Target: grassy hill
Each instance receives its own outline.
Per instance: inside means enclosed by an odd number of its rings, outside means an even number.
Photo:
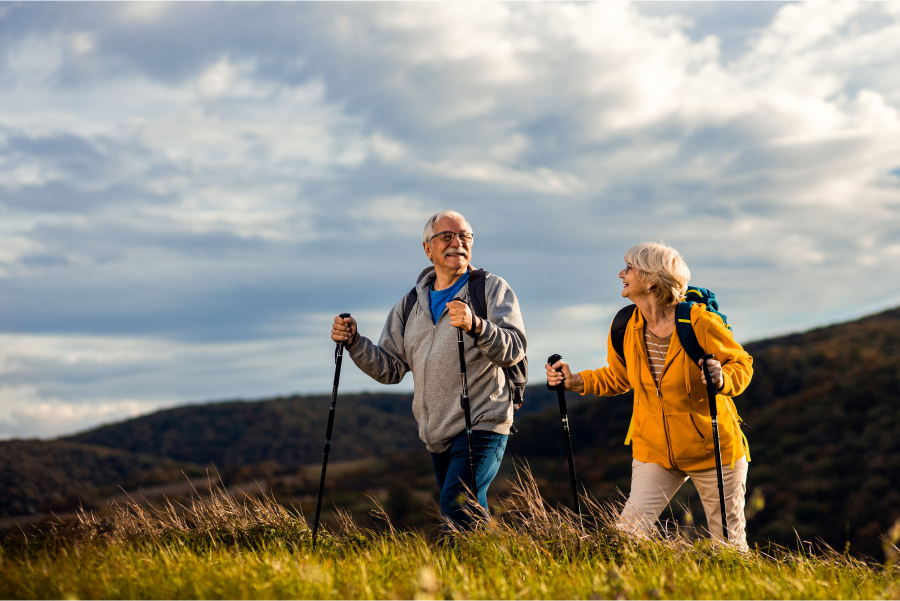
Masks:
[[[750,344],[746,348],[754,357],[755,376],[747,392],[736,400],[739,411],[752,428],[748,433],[753,458],[748,483],[750,541],[772,540],[793,545],[798,534],[807,541],[818,537],[840,551],[849,541],[851,553],[882,557],[880,537],[900,518],[900,492],[896,483],[900,472],[900,308],[855,321]],[[319,465],[329,398],[322,396],[185,406],[102,427],[67,440],[202,465],[213,463],[227,476],[247,475],[254,466],[266,465],[270,488],[287,502],[303,502],[305,510],[318,485],[317,468],[300,468]],[[326,502],[350,507],[359,515],[369,508],[364,494],[374,494],[412,526],[422,525],[413,516],[423,513],[433,500],[435,491],[429,457],[418,438],[410,407],[411,395],[357,394],[340,396],[331,461],[356,461],[339,476],[330,478]],[[570,417],[578,474],[586,489],[600,499],[610,499],[630,489],[630,448],[622,444],[631,414],[631,395],[584,399],[569,392]],[[518,433],[510,439],[506,455],[527,458],[548,501],[570,503],[565,453],[554,393],[537,384],[526,391],[526,410],[516,417]],[[667,515],[686,524],[685,505],[702,525],[702,509],[692,485],[686,484]],[[506,460],[492,492],[504,492],[513,463]]]
[[[55,526],[27,541],[0,537],[0,599],[116,598],[135,599],[274,599],[869,599],[898,598],[900,573],[894,566],[866,563],[832,552],[790,551],[776,548],[742,553],[701,540],[656,536],[648,540],[633,540],[612,528],[612,517],[601,505],[587,504],[582,521],[577,515],[548,507],[527,475],[523,475],[489,527],[434,543],[420,533],[395,529],[383,513],[378,528],[361,528],[346,514],[337,528],[320,529],[314,546],[308,520],[268,498],[242,499],[219,489],[209,496],[195,497],[180,510],[121,504],[103,519],[92,515]]]

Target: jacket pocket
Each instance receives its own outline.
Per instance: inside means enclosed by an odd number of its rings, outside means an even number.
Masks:
[[[634,430],[632,434],[632,438],[637,438],[644,439],[642,437],[648,421],[648,413],[646,409],[646,403],[642,406],[637,406],[634,411]]]
[[[691,412],[678,412],[667,415],[673,455],[676,462],[702,460],[708,455],[706,439],[701,432]]]
[[[697,434],[704,442],[705,443],[706,438],[698,428],[694,417],[693,414],[689,413],[688,416],[693,427]]]

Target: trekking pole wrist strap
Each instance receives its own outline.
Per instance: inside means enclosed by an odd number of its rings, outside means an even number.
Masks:
[[[348,351],[355,347],[359,340],[360,336],[358,330],[357,330],[353,338],[349,343],[345,344],[345,347]]]
[[[471,329],[466,331],[466,334],[472,337],[476,337],[477,333],[478,325],[480,318],[474,315],[472,317],[472,324]]]

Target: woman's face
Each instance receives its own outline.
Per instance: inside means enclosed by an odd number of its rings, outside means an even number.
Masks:
[[[622,297],[628,298],[634,302],[639,297],[645,295],[649,295],[649,289],[651,286],[647,281],[639,277],[639,273],[637,269],[633,267],[630,263],[627,263],[625,268],[620,271],[618,276],[623,282],[623,288],[621,294]]]

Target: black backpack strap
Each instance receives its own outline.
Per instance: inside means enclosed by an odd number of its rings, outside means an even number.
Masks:
[[[482,269],[471,271],[468,283],[468,289],[470,300],[470,305],[475,315],[483,319],[487,319],[487,307],[485,287],[486,277],[490,274]]]
[[[633,304],[625,307],[619,310],[614,319],[611,326],[611,334],[613,346],[620,358],[627,364],[627,360],[624,354],[624,337],[627,326],[631,319],[637,306]]]
[[[406,297],[402,322],[404,331],[410,315],[418,300],[418,292],[416,287],[413,287]]]
[[[676,320],[675,327],[679,339],[685,351],[696,365],[705,352],[699,343],[692,325],[691,318],[691,309],[695,303],[691,302],[680,302],[676,308]]]
[[[486,279],[490,272],[481,269],[471,271],[468,283],[469,303],[474,314],[482,319],[487,320]],[[510,401],[513,403],[515,413],[521,408],[523,401],[524,388],[527,381],[527,371],[528,367],[527,358],[524,359],[512,367],[502,367],[506,378]],[[477,335],[473,337],[477,340]]]

